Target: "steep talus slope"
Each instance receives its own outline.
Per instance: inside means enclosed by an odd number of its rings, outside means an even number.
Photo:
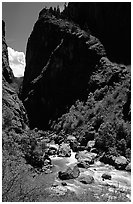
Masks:
[[[107,53],[107,55],[111,61],[115,61],[115,62],[127,64],[131,64],[131,3],[129,2],[70,2],[63,13],[64,16],[80,24],[83,28],[91,30],[92,33],[101,41],[105,48]]]
[[[99,61],[101,57],[106,56],[106,54],[103,46],[98,39],[92,36],[88,33],[82,30],[76,25],[65,20],[57,19],[53,15],[43,14],[36,23],[28,41],[26,57],[26,69],[24,79],[22,95],[25,106],[27,110],[30,122],[31,127],[45,128],[47,124],[50,119],[56,118],[62,114],[66,109],[69,106],[77,99],[81,99],[86,100],[89,90],[88,82],[91,74],[95,66]]]
[[[16,128],[24,129],[27,127],[28,123],[28,119],[26,115],[26,111],[22,103],[18,97],[17,93],[15,91],[12,86],[13,84],[14,77],[11,69],[9,66],[8,55],[7,46],[5,38],[5,24],[3,20],[2,27],[3,31],[2,42],[2,67],[3,71],[2,82],[2,102],[3,122],[3,130],[12,126]]]

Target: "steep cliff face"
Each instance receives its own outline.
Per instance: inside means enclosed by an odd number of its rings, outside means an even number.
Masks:
[[[129,2],[105,2],[101,3],[95,2],[73,2],[68,4],[68,6],[63,13],[67,17],[75,22],[79,23],[82,27],[86,28],[88,27],[94,35],[100,39],[104,46],[108,56],[110,60],[121,63],[130,64],[131,64],[131,3]]]
[[[28,120],[26,115],[26,111],[16,92],[13,87],[14,77],[11,69],[9,66],[8,55],[7,46],[5,38],[5,24],[3,20],[2,25],[2,66],[2,74],[3,72],[2,81],[2,126],[3,130],[5,130],[11,127],[23,129],[26,129],[28,124]]]
[[[27,109],[31,127],[45,128],[49,120],[56,118],[62,114],[76,99],[81,99],[85,100],[87,98],[89,90],[88,82],[91,74],[94,70],[96,65],[99,61],[101,57],[106,56],[106,54],[103,46],[98,39],[86,32],[80,29],[78,26],[61,19],[57,19],[53,16],[44,13],[39,19],[36,23],[28,41],[26,57],[26,68],[24,78],[23,88],[22,95],[25,107]]]
[[[6,81],[10,83],[13,81],[13,73],[10,67],[9,66],[8,54],[6,41],[5,38],[5,23],[6,22],[2,21],[2,74]]]

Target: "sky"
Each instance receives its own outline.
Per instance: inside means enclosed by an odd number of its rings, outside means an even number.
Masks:
[[[63,11],[64,6],[64,2],[3,2],[2,5],[2,19],[5,21],[6,25],[6,39],[7,45],[17,51],[20,51],[26,53],[26,46],[28,38],[32,30],[35,23],[38,18],[39,13],[46,5],[49,9],[50,6],[55,7],[57,7],[58,4]]]

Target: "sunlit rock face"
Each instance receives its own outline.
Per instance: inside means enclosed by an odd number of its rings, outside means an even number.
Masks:
[[[9,64],[12,70],[15,77],[22,77],[24,76],[25,64],[25,54],[22,52],[15,51],[15,50],[9,47],[8,48],[8,54],[9,60]]]
[[[27,47],[26,58],[26,66],[23,85],[23,91],[22,95],[24,104],[27,110],[30,121],[31,127],[37,126],[43,129],[47,125],[49,120],[52,120],[60,115],[77,99],[86,99],[89,91],[88,82],[91,74],[94,70],[96,65],[99,61],[101,57],[106,56],[106,54],[103,46],[98,39],[81,29],[77,26],[65,20],[57,19],[53,16],[47,14],[43,14],[36,23],[28,41]]]

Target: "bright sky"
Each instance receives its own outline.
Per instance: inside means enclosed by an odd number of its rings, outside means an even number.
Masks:
[[[26,46],[28,38],[32,30],[35,23],[38,18],[39,13],[46,5],[49,9],[50,6],[55,7],[57,7],[58,4],[63,11],[64,6],[64,2],[3,2],[2,5],[2,17],[6,24],[6,39],[8,46],[12,48],[17,51],[21,51],[25,53],[26,51]]]

